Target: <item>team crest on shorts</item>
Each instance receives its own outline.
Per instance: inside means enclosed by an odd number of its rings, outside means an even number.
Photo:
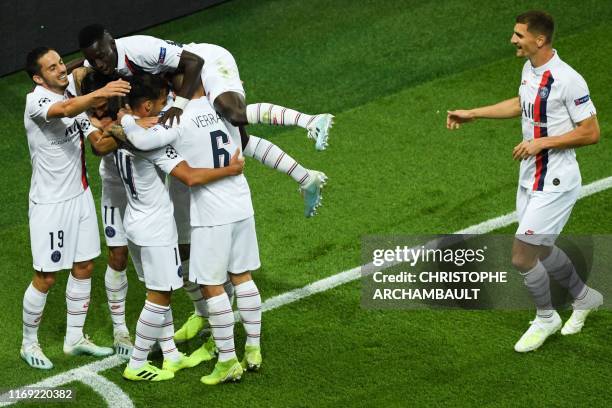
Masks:
[[[180,265],[178,266],[177,275],[182,278],[183,277],[182,266],[183,265]]]
[[[116,234],[116,232],[114,228],[110,226],[107,226],[105,229],[105,233],[107,237],[111,238],[115,236]]]
[[[541,99],[547,99],[547,98],[549,95],[549,88],[545,87],[540,87],[538,93]]]
[[[61,258],[61,253],[59,250],[55,250],[51,255],[51,260],[55,263],[59,262]]]

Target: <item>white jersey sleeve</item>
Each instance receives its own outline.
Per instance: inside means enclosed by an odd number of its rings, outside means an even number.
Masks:
[[[175,167],[181,162],[185,160],[184,159],[171,144],[164,147],[154,150],[147,152],[140,152],[140,155],[148,160],[165,173],[170,174]]]
[[[47,118],[47,114],[50,107],[56,103],[65,100],[61,95],[56,96],[48,94],[42,94],[38,96],[37,94],[38,98],[32,97],[31,99],[29,96],[26,105],[26,113],[35,123],[41,124],[49,121]],[[29,95],[35,95],[33,93]]]
[[[158,124],[148,129],[145,129],[137,125],[133,117],[129,115],[125,115],[122,119],[121,123],[123,127],[129,142],[137,149],[147,151],[160,148],[176,141],[179,135],[179,128],[168,128],[163,125]]]
[[[596,114],[596,109],[591,99],[588,87],[583,77],[579,74],[575,72],[576,76],[570,83],[568,83],[565,89],[564,102],[566,107],[573,122],[576,123],[580,122]]]
[[[118,72],[123,75],[131,75],[144,72],[155,74],[167,72],[173,72],[177,69],[183,49],[181,44],[170,41],[163,40],[150,36],[137,35],[116,39],[117,53],[118,56],[117,67]]]

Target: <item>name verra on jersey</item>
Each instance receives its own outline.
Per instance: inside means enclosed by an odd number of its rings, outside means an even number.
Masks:
[[[215,112],[215,114],[210,113],[198,115],[192,118],[191,121],[199,128],[203,128],[211,125],[215,125],[222,119],[219,113]]]

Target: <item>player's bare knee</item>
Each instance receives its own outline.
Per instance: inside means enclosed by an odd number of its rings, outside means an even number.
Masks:
[[[225,293],[224,286],[222,285],[204,285],[202,288],[202,293],[206,299],[209,299],[213,297],[221,295]]]
[[[86,261],[82,262],[74,262],[72,270],[72,276],[77,279],[87,279],[91,277],[94,269],[94,265],[93,261]]]
[[[33,284],[36,289],[43,293],[47,293],[54,285],[56,281],[56,273],[48,273],[36,271],[33,281]]]
[[[128,258],[128,250],[127,246],[122,246],[120,247],[109,247],[109,254],[108,263],[111,268],[117,271],[122,271],[127,268]]]
[[[519,250],[513,250],[512,257],[512,263],[515,268],[522,272],[527,272],[535,266],[537,262],[537,257],[534,257],[530,254]]]
[[[252,280],[252,276],[250,271],[248,271],[238,274],[230,274],[230,279],[233,285],[236,286],[242,283]]]

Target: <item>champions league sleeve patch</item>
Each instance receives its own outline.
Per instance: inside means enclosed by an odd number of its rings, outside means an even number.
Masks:
[[[42,97],[44,98],[39,99],[38,103],[39,107],[44,107],[42,106],[49,103],[52,101],[48,98],[46,97]]]
[[[575,105],[578,106],[587,102],[590,100],[590,96],[588,94],[580,98],[574,100]]]
[[[177,158],[178,156],[178,154],[174,147],[170,145],[167,145],[166,150],[166,154],[168,158],[173,159]]]
[[[165,47],[160,47],[160,51],[158,61],[159,64],[163,64],[165,60],[166,54],[167,51]]]

